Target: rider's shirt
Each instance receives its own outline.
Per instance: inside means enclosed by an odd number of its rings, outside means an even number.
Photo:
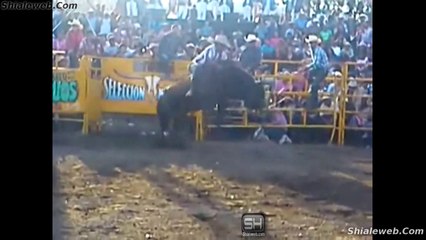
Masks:
[[[325,52],[322,48],[318,47],[314,49],[314,58],[313,56],[314,61],[310,64],[308,66],[309,70],[310,69],[318,70],[318,69],[326,71],[329,63],[328,58]]]
[[[211,44],[211,45],[207,47],[198,55],[192,60],[192,63],[196,65],[202,65],[208,62],[215,62],[221,60],[227,60],[229,59],[228,55],[225,51],[221,52],[218,52],[214,44]]]

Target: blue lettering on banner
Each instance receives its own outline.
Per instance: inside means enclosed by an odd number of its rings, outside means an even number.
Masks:
[[[145,91],[144,87],[136,85],[132,85],[113,80],[109,77],[106,77],[103,82],[104,86],[104,98],[108,100],[115,101],[144,101],[145,99]]]
[[[77,102],[79,93],[78,90],[78,86],[77,82],[74,78],[73,74],[69,74],[68,72],[63,72],[59,73],[53,73],[52,90],[52,101],[54,104],[65,103],[73,103]]]

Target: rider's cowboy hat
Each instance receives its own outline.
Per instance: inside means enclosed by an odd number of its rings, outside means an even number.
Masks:
[[[81,28],[83,28],[83,26],[78,19],[73,19],[73,20],[68,22],[69,25],[73,26],[77,26]]]
[[[227,47],[227,48],[231,48],[231,46],[227,38],[225,37],[227,36],[221,35],[217,35],[214,40],[214,43],[220,44]]]
[[[205,38],[207,37],[201,37],[199,41],[201,42],[199,43],[204,42],[212,43],[214,40],[212,37]]]
[[[252,42],[256,41],[259,39],[253,34],[249,34],[246,38],[245,36],[245,41],[249,43]]]
[[[306,37],[305,40],[306,43],[320,43],[321,40],[315,35],[310,35]]]
[[[192,43],[188,43],[187,45],[186,43],[186,48],[195,48],[195,45]]]

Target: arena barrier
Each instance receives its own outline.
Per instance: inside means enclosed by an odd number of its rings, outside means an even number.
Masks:
[[[86,77],[84,73],[81,69],[66,69],[54,67],[53,69],[52,90],[52,112],[54,117],[53,121],[62,121],[83,122],[82,133],[86,135],[89,131],[89,125],[91,118],[90,112],[87,108],[87,90]]]
[[[342,131],[340,131],[341,136],[340,137],[342,146],[345,142],[345,139],[348,132],[363,132],[365,136],[368,134],[372,135],[372,124],[365,124],[361,122],[369,118],[369,115],[372,116],[373,96],[372,92],[373,80],[372,78],[351,78],[346,76],[343,87],[345,90],[345,101],[342,101],[342,108],[344,111],[342,113],[341,123]],[[356,63],[351,62],[344,65],[344,72],[348,73],[356,67]],[[372,73],[372,65],[370,62],[367,66]],[[352,109],[348,108],[348,102],[352,102]],[[356,89],[356,92],[348,91],[351,87]],[[372,88],[370,90],[368,85]]]
[[[135,59],[103,58],[86,56],[81,59],[79,69],[68,69],[53,67],[53,112],[55,120],[72,121],[78,121],[83,123],[82,131],[85,135],[91,131],[101,131],[102,113],[119,114],[155,115],[157,99],[162,95],[165,88],[175,83],[177,79],[181,79],[186,77],[188,61],[179,61],[174,63],[172,80],[164,79],[162,74],[155,72],[152,61],[148,59]],[[260,124],[250,120],[251,113],[242,104],[226,109],[235,116],[229,117],[230,123],[220,126],[224,128],[242,128],[253,129],[261,126],[267,128],[281,128],[330,129],[330,135],[329,142],[335,141],[339,145],[344,144],[346,130],[365,131],[371,131],[371,127],[354,127],[347,124],[352,115],[359,114],[359,111],[346,111],[346,99],[355,97],[348,94],[348,68],[355,63],[347,63],[342,69],[342,76],[327,77],[326,82],[332,82],[342,90],[332,95],[320,92],[318,96],[322,99],[330,99],[334,106],[328,108],[321,108],[317,110],[318,115],[328,115],[332,120],[326,123],[314,121],[302,107],[291,108],[279,105],[287,99],[299,100],[306,98],[309,94],[308,86],[300,77],[288,73],[283,75],[279,73],[281,66],[292,66],[296,69],[301,62],[279,61],[265,61],[266,64],[272,64],[274,68],[272,73],[255,76],[264,83],[267,89],[269,108],[264,112],[271,114],[278,111],[284,113],[288,118],[288,125]],[[198,142],[204,140],[209,132],[218,126],[209,123],[208,116],[203,112],[192,113],[196,120],[195,138]],[[289,86],[300,85],[291,91],[277,92],[272,91],[273,85],[278,80]],[[355,79],[355,81],[364,83],[372,82],[372,79]],[[293,115],[301,115],[301,120],[297,122],[293,121]],[[68,118],[72,115],[79,115],[83,117]],[[362,96],[362,98],[372,98],[369,96]]]
[[[77,110],[71,111],[69,107],[58,113],[58,106],[63,109],[63,103],[57,104],[54,96],[54,114],[75,113],[80,113],[84,115],[83,133],[86,134],[90,131],[101,131],[102,115],[106,113],[111,114],[148,115],[156,115],[156,108],[157,100],[163,93],[165,89],[177,81],[173,80],[164,79],[163,75],[157,72],[154,72],[153,63],[150,59],[139,58],[135,59],[109,58],[104,58],[89,56],[84,56],[80,61],[80,69],[63,69],[53,66],[54,75],[53,84],[57,84],[57,78],[61,77],[62,81],[69,81],[78,78],[78,100],[72,99],[74,105],[70,106]],[[59,76],[56,72],[70,72],[68,77]],[[76,73],[79,77],[75,77],[71,73]],[[196,130],[196,133],[203,132],[200,130]],[[194,138],[199,139],[198,134]]]
[[[279,125],[264,123],[260,124],[249,120],[249,112],[243,106],[239,107],[228,108],[227,111],[231,114],[240,113],[239,117],[232,117],[232,123],[221,125],[220,128],[240,128],[255,129],[260,127],[267,128],[276,128],[289,129],[293,128],[320,129],[330,129],[330,134],[329,141],[331,144],[337,135],[337,143],[341,144],[340,134],[336,134],[340,128],[339,121],[340,112],[339,107],[340,98],[336,95],[331,95],[324,93],[319,93],[319,97],[324,100],[329,98],[332,103],[332,107],[325,109],[318,109],[314,117],[310,116],[303,107],[299,107],[279,106],[287,100],[293,101],[305,99],[309,96],[308,85],[305,79],[291,74],[279,74],[262,74],[255,77],[266,85],[266,91],[268,106],[266,113],[271,115],[280,112],[286,115],[287,120],[287,124],[283,125]],[[200,114],[201,119],[199,120],[202,124],[204,131],[200,134],[200,141],[204,140],[208,132],[213,129],[218,127],[214,124],[210,124],[205,114]],[[281,81],[287,86],[295,90],[277,92],[273,91],[278,80]],[[337,85],[341,85],[343,77],[330,77],[325,80],[328,82],[332,82]],[[300,64],[300,62],[280,61],[274,61],[275,72],[280,64]],[[322,117],[326,115],[329,116],[330,122],[321,122]],[[299,121],[293,121],[295,115],[300,115]],[[298,85],[297,89],[294,85]]]
[[[330,129],[329,143],[335,142],[339,145],[344,145],[345,131],[349,130],[362,131],[371,131],[372,127],[356,127],[348,126],[348,116],[359,114],[359,111],[354,111],[346,110],[346,104],[349,98],[354,98],[353,94],[348,94],[349,79],[348,77],[349,67],[357,64],[355,63],[347,63],[342,66],[342,76],[333,76],[325,78],[327,83],[334,83],[336,90],[334,94],[330,94],[320,91],[318,95],[321,100],[329,99],[331,102],[331,106],[327,108],[320,108],[316,110],[317,115],[312,119],[303,107],[292,108],[277,106],[286,99],[303,99],[309,97],[309,91],[307,82],[300,84],[300,77],[293,75],[289,73],[283,74],[282,66],[296,65],[302,63],[291,61],[274,61],[268,60],[263,62],[270,65],[272,70],[263,74],[255,76],[267,86],[270,86],[277,81],[282,81],[289,86],[299,84],[299,88],[292,91],[278,92],[270,91],[269,106],[266,112],[270,114],[277,111],[285,113],[288,121],[286,125],[282,125],[262,124],[249,121],[249,113],[244,106],[228,108],[227,111],[235,116],[231,117],[233,124],[226,124],[219,126],[223,128],[242,128],[255,129],[261,126],[264,128],[273,128],[294,129],[298,128],[313,129]],[[205,114],[201,113],[196,116],[201,124],[201,132],[197,133],[200,141],[204,140],[210,130],[218,127],[209,123],[209,117]],[[331,121],[324,123],[311,120],[320,119],[324,116],[328,116]],[[296,114],[302,115],[302,119],[297,123],[293,121],[293,116]],[[355,79],[356,81],[366,83],[372,83],[372,78],[368,79]],[[362,98],[372,98],[371,95],[363,95]]]

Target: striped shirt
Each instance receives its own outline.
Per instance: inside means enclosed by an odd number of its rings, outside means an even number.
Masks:
[[[214,62],[220,60],[228,60],[228,56],[226,52],[222,52],[221,54],[218,52],[217,52],[214,44],[211,44],[211,45],[207,47],[198,55],[192,60],[192,63],[195,65],[200,65],[204,64],[208,62]]]
[[[317,47],[314,51],[314,60],[310,65],[309,63],[308,68],[318,70],[316,69],[321,69],[326,71],[328,68],[329,63],[327,55],[323,49],[319,47]]]

